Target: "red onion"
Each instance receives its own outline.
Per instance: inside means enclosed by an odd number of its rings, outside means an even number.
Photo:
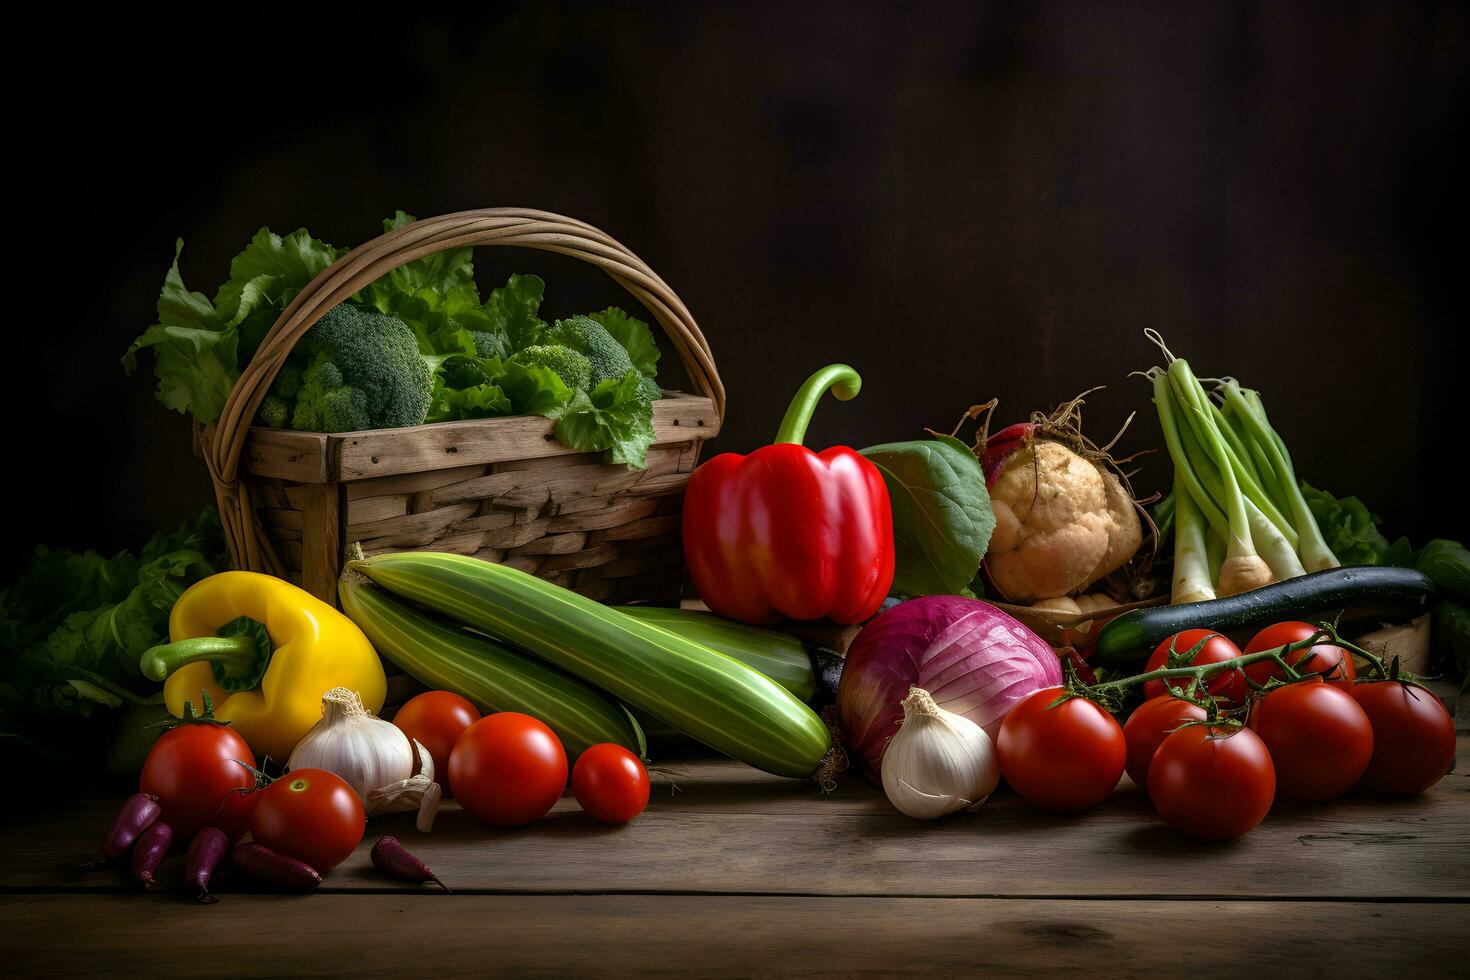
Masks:
[[[1019,622],[987,602],[951,596],[932,596],[906,601],[879,615],[864,626],[848,652],[838,692],[839,717],[849,754],[861,760],[868,777],[878,779],[883,754],[903,715],[901,702],[912,686],[927,690],[939,707],[971,719],[994,739],[1009,708],[1034,691],[1062,683],[1059,659],[1047,644]]]

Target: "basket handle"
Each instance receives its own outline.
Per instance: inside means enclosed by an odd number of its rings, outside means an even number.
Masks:
[[[390,271],[426,255],[467,246],[495,245],[534,248],[579,258],[602,269],[653,314],[673,344],[696,390],[713,401],[716,414],[723,418],[726,395],[707,342],[687,308],[661,278],[629,249],[593,226],[560,215],[528,209],[498,208],[459,212],[417,221],[390,231],[355,248],[321,272],[301,290],[274,323],[232,389],[204,449],[212,478],[232,562],[237,568],[261,568],[277,574],[282,567],[260,527],[246,487],[238,482],[239,464],[250,427],[262,400],[297,342],[326,312]]]

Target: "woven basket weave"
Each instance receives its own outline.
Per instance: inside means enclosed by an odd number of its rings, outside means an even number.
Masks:
[[[333,603],[344,546],[356,540],[368,554],[396,550],[445,550],[512,565],[604,601],[676,602],[682,574],[678,516],[683,492],[704,441],[719,432],[725,394],[708,345],[685,305],[647,265],[607,234],[576,219],[525,209],[484,209],[426,219],[395,229],[354,249],[318,275],[284,310],[235,384],[216,423],[199,430],[199,444],[211,474],[233,566],[282,576]],[[667,393],[653,405],[654,439],[645,471],[604,465],[599,454],[576,453],[555,440],[553,422],[537,417],[499,418],[327,435],[251,427],[259,405],[298,340],[327,311],[393,269],[434,252],[479,245],[520,246],[571,255],[602,269],[651,312],[669,336],[698,394]]]

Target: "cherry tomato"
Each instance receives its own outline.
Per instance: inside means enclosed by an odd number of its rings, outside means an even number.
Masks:
[[[1145,673],[1164,667],[1171,649],[1176,653],[1185,654],[1208,637],[1205,644],[1189,663],[1193,666],[1204,666],[1229,660],[1241,655],[1239,650],[1227,637],[1206,629],[1193,629],[1183,631],[1162,641],[1147,662]],[[1228,705],[1238,705],[1244,702],[1246,687],[1243,673],[1237,669],[1210,678],[1203,686],[1206,691]],[[1151,699],[1167,693],[1164,680],[1154,680],[1144,684],[1144,698]],[[1182,687],[1189,681],[1185,678],[1171,682]]]
[[[639,815],[647,805],[650,795],[650,782],[644,766],[634,753],[615,743],[603,743],[589,747],[579,756],[572,770],[571,783],[573,795],[588,814],[604,823],[624,823]]]
[[[255,758],[244,739],[230,727],[211,722],[182,723],[161,735],[148,754],[139,779],[139,791],[159,797],[162,820],[170,826],[178,840],[188,841],[203,827],[212,826],[221,830],[234,842],[250,827],[252,810],[256,804],[254,765]]]
[[[1279,794],[1285,799],[1303,803],[1323,802],[1340,796],[1352,788],[1364,774],[1373,755],[1374,733],[1369,718],[1351,695],[1315,678],[1272,689],[1252,707],[1249,724],[1268,747],[1275,767]]]
[[[497,712],[472,723],[455,744],[448,763],[450,786],[463,809],[480,821],[496,826],[509,827],[529,823],[545,815],[560,797],[566,785],[568,773],[567,757],[560,741],[551,729],[535,718],[517,712]]]
[[[1271,756],[1261,738],[1246,728],[1191,726],[1172,733],[1162,742],[1152,761],[1148,779],[1150,797],[1158,813],[1180,833],[1202,840],[1230,840],[1243,835],[1262,821],[1270,810],[1276,788],[1276,777]]]
[[[353,853],[365,833],[365,814],[362,801],[348,783],[336,774],[321,769],[303,768],[290,771],[261,792],[251,825],[252,838],[276,852],[301,860],[323,875]]]
[[[482,717],[474,705],[458,694],[448,691],[429,691],[416,696],[401,706],[392,722],[409,737],[421,743],[433,759],[435,779],[442,786],[447,787],[449,758],[455,743],[467,728]]]
[[[1344,648],[1331,644],[1323,643],[1285,655],[1286,662],[1299,670],[1321,673],[1329,683],[1348,689],[1357,675],[1354,660]],[[1245,647],[1245,653],[1256,653],[1308,639],[1318,631],[1312,624],[1300,621],[1287,621],[1268,626],[1257,633]],[[1248,665],[1245,669],[1246,675],[1258,685],[1264,685],[1270,678],[1282,676],[1281,668],[1273,661],[1267,660]]]
[[[1440,782],[1455,761],[1456,736],[1453,718],[1436,696],[1419,685],[1394,681],[1378,681],[1354,685],[1350,692],[1370,720],[1374,737],[1372,757],[1364,777],[1364,788],[1381,793],[1406,796],[1421,792]]]
[[[1002,724],[996,744],[1004,778],[1025,801],[1039,808],[1058,811],[1074,811],[1089,808],[1106,798],[1115,788],[1124,770],[1127,752],[1123,730],[1116,720],[1097,704],[1082,698],[1070,698],[1054,708],[1048,706],[1065,692],[1060,686],[1036,691],[1012,707]]]
[[[1127,750],[1126,771],[1135,783],[1146,790],[1150,764],[1158,748],[1169,734],[1187,721],[1206,719],[1206,710],[1198,704],[1166,694],[1146,701],[1133,711],[1124,727]]]

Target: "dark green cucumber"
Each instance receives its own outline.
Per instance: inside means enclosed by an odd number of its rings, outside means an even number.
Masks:
[[[1308,574],[1223,599],[1131,610],[1113,619],[1101,629],[1091,661],[1097,665],[1110,666],[1144,658],[1166,638],[1182,630],[1200,628],[1226,632],[1259,628],[1278,621],[1304,619],[1365,607],[1403,609],[1406,614],[1426,608],[1436,592],[1433,581],[1423,573],[1411,569],[1371,566],[1335,568]]]

